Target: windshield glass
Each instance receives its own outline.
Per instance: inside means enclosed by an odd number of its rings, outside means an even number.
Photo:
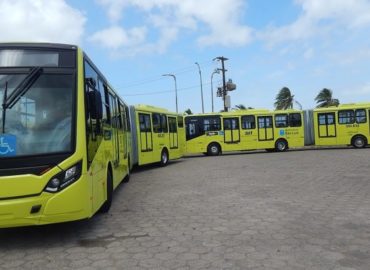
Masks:
[[[6,109],[5,114],[5,123],[3,120],[3,107],[0,108],[0,158],[12,156],[23,156],[64,152],[68,152],[72,151],[72,108],[73,80],[72,75],[60,74],[48,74],[42,73],[30,88],[13,106]],[[3,104],[5,89],[6,90],[8,98],[14,90],[28,74],[0,74],[0,103]]]

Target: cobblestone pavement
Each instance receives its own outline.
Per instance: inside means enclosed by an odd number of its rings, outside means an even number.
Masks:
[[[109,214],[99,214],[90,220],[49,226],[0,230],[0,269],[185,269],[337,269],[342,270],[359,269],[370,270],[370,149],[331,149],[327,150],[290,151],[285,153],[251,153],[213,157],[186,158],[172,163],[165,169],[153,166],[138,170],[133,174],[129,183],[120,186],[115,195],[113,205]]]

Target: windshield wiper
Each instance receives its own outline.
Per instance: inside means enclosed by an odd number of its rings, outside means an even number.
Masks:
[[[6,110],[4,109],[12,108],[17,102],[31,87],[41,74],[42,72],[42,67],[33,67],[30,72],[20,83],[5,101],[3,105],[3,109]]]
[[[2,127],[2,132],[4,135],[5,131],[5,127],[6,109],[10,108],[11,109],[18,101],[31,87],[39,77],[43,71],[42,67],[33,67],[26,77],[17,85],[14,90],[9,96],[8,98],[7,94],[8,86],[8,82],[6,82],[3,100],[3,105],[2,103],[3,110],[2,114],[3,118]]]
[[[2,132],[4,135],[5,131],[5,122],[6,112],[5,105],[7,97],[8,83],[8,81],[6,81],[5,86],[4,92],[2,105],[3,109],[2,114]]]

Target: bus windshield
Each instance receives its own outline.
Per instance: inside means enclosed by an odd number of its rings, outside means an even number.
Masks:
[[[4,106],[6,100],[11,96],[13,91],[25,80],[27,74],[11,74],[7,73],[0,74],[0,104],[4,104],[0,108],[0,158],[8,157],[29,156],[44,154],[72,152],[72,130],[73,94],[74,82],[73,75],[67,74],[49,74],[43,71],[32,84],[23,95],[16,99],[11,106]]]

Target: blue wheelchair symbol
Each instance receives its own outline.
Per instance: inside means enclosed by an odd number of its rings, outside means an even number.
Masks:
[[[281,129],[279,132],[279,134],[280,136],[284,136],[285,134],[285,130]]]
[[[15,156],[16,154],[16,136],[9,134],[2,134],[4,135],[0,135],[0,156]]]

